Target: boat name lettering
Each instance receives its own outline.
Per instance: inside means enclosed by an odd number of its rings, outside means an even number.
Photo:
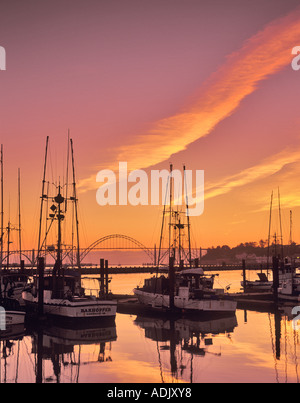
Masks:
[[[110,312],[111,309],[109,307],[107,308],[102,307],[99,307],[95,308],[83,308],[81,309],[81,313],[99,313]]]

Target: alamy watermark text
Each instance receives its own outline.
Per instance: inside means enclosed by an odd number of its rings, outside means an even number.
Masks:
[[[4,47],[0,46],[0,70],[5,71],[6,69],[6,51]]]
[[[98,189],[96,195],[97,203],[101,206],[109,205],[113,206],[120,205],[142,206],[149,205],[155,206],[160,205],[168,205],[172,196],[172,203],[177,206],[185,205],[188,206],[188,215],[193,216],[198,216],[202,214],[204,210],[204,170],[198,170],[194,171],[188,170],[181,171],[176,169],[170,172],[166,169],[160,170],[151,170],[149,175],[145,170],[134,170],[128,173],[127,162],[119,162],[119,170],[118,174],[111,170],[107,169],[99,171],[96,178],[97,182],[102,183]]]

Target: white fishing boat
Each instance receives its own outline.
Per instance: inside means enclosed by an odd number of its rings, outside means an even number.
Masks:
[[[229,298],[223,289],[218,289],[208,288],[201,283],[203,274],[202,271],[190,269],[188,273],[180,273],[180,275],[176,276],[174,290],[170,293],[170,280],[164,276],[150,278],[145,280],[143,287],[138,287],[133,290],[140,303],[149,308],[157,310],[168,310],[172,308],[176,311],[181,311],[193,313],[207,312],[214,313],[234,313],[236,310],[237,302]]]
[[[249,280],[241,281],[241,285],[244,289],[245,291],[250,292],[269,292],[272,290],[273,282],[274,281],[270,281],[265,273],[256,273],[259,278],[258,280],[254,280],[254,281]]]
[[[43,314],[64,318],[75,319],[108,318],[114,318],[116,314],[117,302],[113,300],[97,298],[93,296],[86,296],[82,290],[77,292],[72,290],[76,289],[75,284],[77,281],[76,277],[72,276],[64,276],[62,288],[54,290],[53,285],[53,277],[49,276],[44,279],[47,289],[44,289],[43,294]],[[27,307],[32,310],[38,310],[39,298],[38,288],[33,283],[22,294],[23,299]]]
[[[282,300],[289,301],[300,302],[300,273],[296,270],[298,269],[293,267],[289,264],[284,266],[284,268],[279,270],[279,281],[278,294],[278,298]]]
[[[41,234],[41,228],[49,221],[44,240],[41,244],[39,236],[38,254],[41,255],[42,251],[46,253],[45,243],[50,230],[55,228],[54,222],[57,222],[57,231],[51,234],[57,238],[57,244],[50,249],[54,254],[55,261],[53,265],[51,274],[45,278],[43,274],[35,277],[33,283],[23,291],[22,297],[28,309],[32,309],[41,311],[45,314],[65,319],[114,319],[116,314],[117,305],[117,301],[110,299],[108,294],[98,296],[98,297],[86,295],[84,290],[81,286],[80,263],[77,210],[77,200],[74,169],[73,148],[72,140],[70,140],[72,155],[73,180],[72,186],[73,192],[68,197],[68,183],[63,188],[61,185],[55,186],[57,193],[55,197],[46,194],[44,185],[46,180],[45,178],[47,157],[48,141],[47,137],[42,196],[42,202],[41,213],[43,210],[43,203],[49,200],[53,203],[47,213],[46,219],[42,223],[42,215],[40,218],[40,229],[39,234]],[[77,240],[77,262],[74,268],[77,275],[66,275],[65,268],[63,264],[63,252],[62,233],[66,231],[66,227],[63,228],[68,207],[68,202],[73,203],[73,210],[76,216]],[[39,265],[43,265],[43,258],[39,258]]]
[[[228,297],[223,289],[214,289],[214,275],[208,276],[204,275],[204,271],[198,266],[199,258],[192,259],[190,231],[190,222],[188,202],[188,196],[185,191],[185,211],[173,208],[173,187],[174,183],[173,170],[173,166],[170,164],[170,173],[166,192],[170,197],[170,203],[168,207],[164,207],[162,222],[159,251],[157,264],[158,268],[156,276],[146,279],[142,287],[136,287],[133,291],[139,302],[146,307],[160,311],[164,310],[185,312],[200,313],[206,312],[218,314],[233,313],[236,311],[237,303]],[[167,214],[169,219],[168,226],[168,246],[167,250],[169,257],[169,272],[168,277],[162,276],[158,277],[159,268],[164,256],[161,252],[162,248],[162,242],[164,238],[165,220]],[[187,248],[184,247],[184,241],[186,237],[186,242]],[[184,165],[184,177],[186,172]]]

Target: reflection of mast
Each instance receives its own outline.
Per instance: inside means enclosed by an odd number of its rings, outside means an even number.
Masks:
[[[276,359],[279,360],[280,360],[281,352],[280,346],[281,334],[281,314],[278,309],[276,309],[274,314],[275,330],[275,343]]]

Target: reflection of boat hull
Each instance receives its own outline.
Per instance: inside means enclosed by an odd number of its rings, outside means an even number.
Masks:
[[[234,301],[223,298],[193,299],[180,296],[174,296],[174,307],[178,309],[195,313],[198,312],[223,313],[232,313],[236,311],[237,303]],[[134,293],[137,297],[140,303],[148,307],[159,310],[164,309],[168,309],[170,305],[170,300],[169,295],[166,295],[146,292],[141,289],[134,289]]]
[[[115,317],[118,302],[114,301],[95,299],[87,297],[67,299],[57,299],[47,298],[47,292],[44,293],[44,302],[43,306],[44,314],[62,318],[77,319],[87,319],[108,318]],[[23,294],[23,298],[27,307],[37,311],[38,305],[38,298],[33,296],[31,292],[24,291]]]
[[[21,311],[5,311],[5,316],[6,326],[16,325],[20,324],[24,324],[25,320],[25,312]]]
[[[81,345],[104,342],[111,342],[117,340],[116,325],[112,324],[109,326],[94,326],[90,328],[74,329],[75,328],[53,326],[47,327],[44,331],[44,341],[46,344],[47,340],[51,340],[51,344],[49,341],[49,346],[54,343],[60,345]]]
[[[8,340],[22,338],[25,334],[25,328],[24,323],[20,323],[22,324],[8,325],[7,325],[5,330],[0,330],[0,340],[3,340],[10,339]]]
[[[188,339],[193,334],[199,333],[203,334],[211,334],[232,333],[238,324],[237,319],[235,315],[231,315],[226,317],[200,320],[190,320],[186,318],[176,319],[174,323],[173,331],[179,332],[179,339]],[[158,319],[157,317],[145,316],[137,316],[134,322],[137,325],[142,328],[147,329],[147,337],[148,337],[154,340],[166,340],[170,338],[171,326],[171,321],[169,320]],[[161,338],[156,339],[160,334]],[[157,333],[159,329],[161,333]],[[165,336],[161,337],[163,333]]]

